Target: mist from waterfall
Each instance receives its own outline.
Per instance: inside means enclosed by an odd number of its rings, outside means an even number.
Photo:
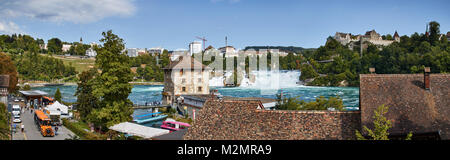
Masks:
[[[284,88],[291,88],[301,86],[296,82],[299,82],[299,78],[301,73],[299,70],[275,70],[273,71],[251,71],[249,75],[246,73],[242,76],[245,77],[241,80],[239,88],[261,89],[265,89],[276,90]],[[210,79],[209,85],[213,87],[223,87],[224,85],[224,76],[218,76]],[[231,77],[231,72],[226,72],[225,77]]]

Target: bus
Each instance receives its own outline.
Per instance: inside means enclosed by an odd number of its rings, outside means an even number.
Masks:
[[[43,136],[46,137],[48,136],[53,137],[54,135],[54,134],[53,130],[51,126],[51,122],[50,118],[46,115],[45,115],[43,111],[39,110],[36,110],[34,116],[34,120],[38,128]]]

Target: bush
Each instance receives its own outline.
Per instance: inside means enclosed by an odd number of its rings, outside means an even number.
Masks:
[[[71,122],[67,119],[63,118],[65,119],[62,119],[63,123],[63,125],[73,132],[75,134],[81,138],[81,139],[86,140],[101,140],[106,139],[102,136],[100,136],[96,134],[95,134],[84,130],[87,128],[85,128],[78,123]]]

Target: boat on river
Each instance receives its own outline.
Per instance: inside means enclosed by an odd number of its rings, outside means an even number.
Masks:
[[[168,117],[169,116],[161,113],[162,112],[157,112],[155,113],[150,113],[139,115],[137,115],[133,117],[133,121],[139,124],[151,122],[158,121]]]

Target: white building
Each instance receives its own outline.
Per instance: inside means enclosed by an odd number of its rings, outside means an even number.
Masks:
[[[66,52],[70,50],[70,47],[73,45],[67,44],[63,44],[62,49],[63,52]]]
[[[158,55],[162,54],[164,50],[164,48],[158,47],[154,47],[156,48],[152,48],[148,49],[148,53]]]
[[[170,60],[173,61],[177,60],[180,56],[188,56],[188,52],[189,53],[187,50],[179,49],[178,50],[170,52],[169,55]]]
[[[94,57],[98,54],[97,53],[92,47],[86,50],[86,56],[90,57]]]
[[[189,51],[190,55],[194,55],[193,54],[202,52],[202,43],[198,41],[195,41],[189,44]]]
[[[217,50],[219,50],[221,54],[225,54],[225,57],[234,57],[238,56],[238,53],[236,49],[232,46],[224,46],[226,47],[222,47]]]
[[[138,49],[136,48],[128,48],[127,51],[127,55],[130,57],[137,57],[138,55]]]

